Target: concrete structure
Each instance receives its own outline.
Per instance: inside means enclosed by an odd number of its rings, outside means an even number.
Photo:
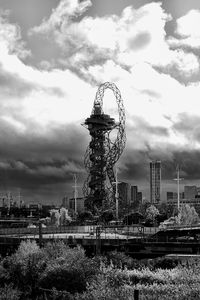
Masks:
[[[77,213],[80,213],[84,211],[85,210],[84,201],[85,199],[82,197],[77,197],[76,199]],[[71,211],[73,215],[75,211],[75,198],[70,198],[69,201],[69,205],[68,209],[70,213]]]
[[[64,197],[62,200],[62,202],[61,206],[67,209],[69,209],[69,198],[68,197]]]
[[[150,164],[150,198],[151,204],[155,205],[159,203],[161,196],[161,161],[151,161]]]
[[[119,198],[123,206],[126,206],[130,204],[131,196],[130,188],[130,184],[126,182],[121,182],[119,183],[118,184],[118,188]]]
[[[137,196],[137,200],[138,204],[142,203],[142,192],[138,192]]]
[[[133,204],[137,203],[138,189],[138,187],[136,186],[131,186],[131,204]]]
[[[193,185],[194,186],[184,186],[184,190],[185,198],[188,199],[192,199],[196,197],[198,193],[197,191],[197,187]]]
[[[75,211],[75,200],[74,196],[73,198],[64,197],[62,200],[62,202],[61,206],[67,209],[68,209],[69,213],[71,213],[71,215],[74,215]],[[80,213],[84,211],[85,210],[84,203],[84,198],[82,197],[77,197],[76,200],[77,209],[77,213]]]
[[[138,186],[131,186],[131,196],[130,207],[133,208],[133,209],[138,207],[141,202],[142,204],[142,192],[139,192],[138,190]]]
[[[178,199],[178,195],[177,192],[174,192],[171,191],[167,192],[167,201],[169,201],[175,199],[177,200]],[[185,192],[180,192],[179,195],[180,199],[181,199],[185,198],[184,193]]]
[[[180,207],[187,204],[191,206],[192,208],[193,206],[199,215],[200,213],[200,198],[195,198],[189,199],[183,198],[181,199],[180,197]],[[178,203],[177,204],[177,199],[169,199],[168,201],[167,199],[167,204],[168,208],[173,206],[174,210],[177,209]]]

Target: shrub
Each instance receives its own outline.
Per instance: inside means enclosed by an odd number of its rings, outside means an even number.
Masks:
[[[0,288],[0,300],[19,300],[20,298],[21,292],[17,289],[15,287],[14,289],[12,284],[8,285],[3,286],[5,287]]]
[[[81,292],[86,289],[87,282],[89,282],[94,275],[98,273],[98,266],[97,262],[93,259],[86,257],[84,250],[80,247],[74,248],[72,249],[66,246],[61,243],[58,243],[58,249],[55,244],[47,247],[44,251],[46,253],[47,250],[50,259],[47,263],[47,266],[40,278],[40,286],[43,288],[53,287],[58,290],[67,291],[73,293],[77,292]],[[51,246],[56,250],[54,254],[48,250],[52,250]]]
[[[125,254],[124,252],[123,252],[112,251],[107,254],[108,262],[111,263],[116,267],[121,268],[121,267],[124,268],[124,267],[131,268],[133,264],[133,259]]]
[[[5,257],[2,261],[2,266],[4,270],[4,275],[3,284],[7,283],[11,283],[21,291],[24,296],[28,297],[29,295],[33,295],[37,293],[38,287],[38,282],[40,274],[45,268],[45,264],[44,257],[42,252],[35,242],[28,241],[21,243],[18,249],[13,255]]]

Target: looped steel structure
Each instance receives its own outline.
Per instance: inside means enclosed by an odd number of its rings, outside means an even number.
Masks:
[[[124,149],[126,140],[125,129],[125,111],[120,91],[119,90],[114,83],[106,82],[104,84],[100,85],[97,91],[91,116],[85,120],[84,126],[88,129],[91,137],[91,141],[86,151],[84,161],[86,169],[88,173],[88,177],[84,184],[83,192],[86,199],[85,203],[87,208],[95,212],[112,206],[115,189],[113,183],[115,180],[115,175],[113,169],[114,165],[118,160]],[[110,89],[113,91],[118,107],[119,121],[117,122],[108,115],[103,113],[103,100],[105,89]],[[114,129],[117,130],[116,138],[113,142],[110,136]]]

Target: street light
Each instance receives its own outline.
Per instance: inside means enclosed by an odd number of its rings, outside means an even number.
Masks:
[[[185,178],[180,178],[180,171],[179,166],[178,164],[176,169],[177,171],[177,178],[173,179],[177,181],[177,203],[178,211],[179,213],[180,205],[180,181],[184,179]]]
[[[116,166],[116,170],[115,175],[116,181],[112,183],[114,183],[116,188],[115,190],[115,194],[116,208],[116,220],[118,220],[119,216],[119,200],[118,185],[119,181],[118,180],[118,169]]]

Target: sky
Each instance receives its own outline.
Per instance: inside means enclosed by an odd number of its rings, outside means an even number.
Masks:
[[[96,92],[99,85],[107,81],[115,83],[121,93],[126,113],[126,132],[127,140],[125,149],[118,163],[120,181],[127,181],[133,185],[137,184],[147,198],[149,189],[149,161],[155,159],[162,160],[162,181],[163,195],[166,190],[175,189],[177,184],[173,181],[177,164],[181,166],[181,176],[185,178],[183,184],[200,184],[200,64],[200,0],[168,0],[158,1],[136,0],[26,0],[0,0],[0,190],[2,194],[9,190],[16,195],[20,189],[24,202],[35,203],[61,203],[63,196],[73,196],[73,174],[77,173],[80,196],[82,184],[86,176],[83,160],[85,151],[90,140],[88,131],[81,125],[91,113]],[[103,101],[104,112],[109,114],[117,120],[117,105],[112,91],[106,91]]]

